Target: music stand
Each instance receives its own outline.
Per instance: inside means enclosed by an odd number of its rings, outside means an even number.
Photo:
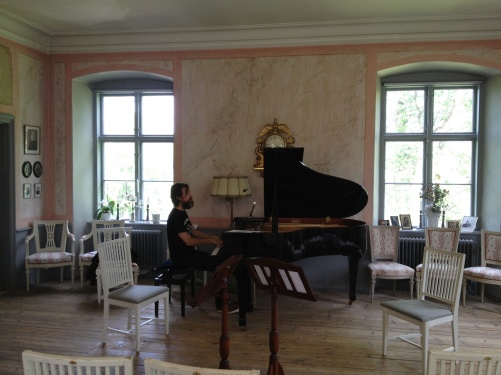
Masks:
[[[222,327],[220,339],[220,353],[221,359],[219,367],[221,369],[230,369],[228,357],[229,357],[229,346],[228,323],[228,281],[243,257],[243,255],[234,255],[229,258],[219,265],[216,268],[211,277],[206,284],[203,289],[187,302],[190,306],[194,308],[211,296],[213,296],[221,290],[222,292],[222,319],[221,321]]]
[[[270,258],[250,258],[246,260],[247,267],[252,276],[257,288],[271,292],[271,328],[269,336],[270,355],[269,360],[268,375],[284,375],[283,368],[279,362],[278,355],[279,344],[277,304],[278,299],[277,294],[282,294],[312,301],[316,301],[316,297],[310,287],[302,268],[301,267]]]

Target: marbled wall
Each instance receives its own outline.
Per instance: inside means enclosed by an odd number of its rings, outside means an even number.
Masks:
[[[254,169],[256,140],[262,128],[276,119],[290,128],[296,140],[296,147],[305,147],[304,161],[309,167],[320,172],[345,178],[362,183],[363,177],[365,125],[366,59],[365,54],[344,54],[340,55],[327,55],[191,60],[183,61],[182,132],[182,160],[183,180],[189,183],[195,198],[202,202],[213,202],[196,205],[190,215],[205,217],[228,217],[228,207],[218,200],[210,197],[210,184],[214,175],[249,175],[252,192],[257,202],[262,202],[262,177]],[[252,199],[236,203],[235,216],[247,214]],[[263,215],[264,208],[258,205],[254,215]]]

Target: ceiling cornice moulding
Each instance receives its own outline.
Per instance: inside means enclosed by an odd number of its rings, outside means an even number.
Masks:
[[[348,21],[344,22],[310,23],[246,26],[225,28],[161,29],[152,31],[72,34],[50,34],[45,31],[38,30],[32,25],[25,24],[0,13],[0,35],[29,47],[51,54],[161,51],[288,47],[325,45],[360,44],[381,43],[501,39],[501,15],[485,16],[475,18],[465,17],[440,18],[434,17],[415,19],[411,18]]]

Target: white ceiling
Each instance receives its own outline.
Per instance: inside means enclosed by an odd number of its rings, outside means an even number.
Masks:
[[[0,0],[0,35],[40,50],[52,53],[155,50],[174,50],[286,46],[408,41],[501,39],[501,0],[263,0],[47,0]]]

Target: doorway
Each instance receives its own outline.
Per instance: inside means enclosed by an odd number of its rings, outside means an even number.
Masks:
[[[15,245],[15,181],[14,177],[15,161],[14,157],[15,153],[14,136],[14,117],[11,115],[0,113],[0,177],[0,198],[0,214],[0,292],[5,291],[12,291],[14,287],[14,281],[15,267],[14,263]]]

